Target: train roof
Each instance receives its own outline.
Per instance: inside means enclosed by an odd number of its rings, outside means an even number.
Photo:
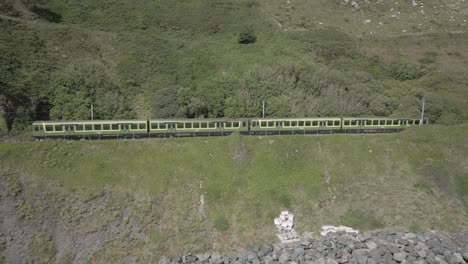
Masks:
[[[342,118],[349,119],[420,119],[420,117],[383,117],[367,116],[353,117],[350,116],[346,117],[295,117],[291,118],[287,117],[271,117],[263,118],[259,117],[243,118],[188,118],[160,119],[150,119],[149,122],[192,122],[197,121],[201,122],[206,121],[210,122],[221,121],[234,121],[257,120],[293,120],[316,119],[322,120],[333,119],[338,119]],[[117,120],[58,120],[34,121],[33,124],[55,124],[59,123],[64,124],[89,123],[122,123],[141,122],[145,122],[148,120],[138,119],[119,119]]]

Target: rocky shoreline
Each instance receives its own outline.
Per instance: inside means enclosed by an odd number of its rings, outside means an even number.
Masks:
[[[183,263],[207,263],[211,264],[246,263],[258,264],[263,263],[271,264],[284,263],[332,264],[347,263],[354,264],[403,263],[422,264],[426,263],[433,264],[457,264],[468,263],[468,245],[453,242],[449,237],[443,234],[433,232],[417,233],[390,231],[386,230],[369,232],[358,234],[342,232],[330,233],[323,236],[294,243],[256,246],[247,251],[222,255],[217,252],[210,252],[194,255],[181,256],[169,258],[164,257],[158,262],[162,264]]]

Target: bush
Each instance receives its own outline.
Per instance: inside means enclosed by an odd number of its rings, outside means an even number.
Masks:
[[[256,42],[257,38],[254,31],[252,27],[249,27],[242,32],[241,32],[238,39],[238,43],[241,44],[251,44]]]
[[[413,80],[422,77],[425,73],[423,65],[411,63],[409,62],[399,61],[391,64],[390,69],[391,67],[391,75],[394,79],[403,81],[408,80]]]

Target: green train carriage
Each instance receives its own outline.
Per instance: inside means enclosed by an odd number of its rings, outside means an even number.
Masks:
[[[397,132],[407,127],[412,126],[417,126],[427,124],[427,119],[421,120],[421,119],[402,117],[342,117],[342,131],[345,133],[359,133],[392,132]]]
[[[334,118],[327,118],[318,117],[314,118],[268,118],[250,119],[250,134],[257,134],[268,135],[277,134],[282,135],[291,134],[300,134],[323,133],[335,133],[341,130],[341,118],[336,117]]]
[[[37,138],[100,138],[117,137],[115,138],[124,137],[126,138],[131,137],[141,137],[147,135],[147,121],[141,120],[89,120],[87,121],[37,121],[33,123],[33,136]]]
[[[242,134],[248,133],[248,119],[176,119],[172,120],[162,119],[157,120],[149,120],[149,132],[150,136],[162,137],[171,136],[181,137],[182,136],[220,136],[229,135],[234,132],[238,132]]]

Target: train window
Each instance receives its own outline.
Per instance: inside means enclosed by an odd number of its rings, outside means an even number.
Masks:
[[[51,125],[46,125],[45,127],[46,131],[53,131],[53,126]]]
[[[39,126],[35,125],[33,126],[33,130],[37,132],[38,130],[39,132]]]
[[[421,124],[420,123],[420,120],[415,120],[414,124],[417,125]]]
[[[385,120],[380,120],[379,123],[379,125],[385,125]]]
[[[290,122],[288,121],[284,121],[284,126],[289,127],[290,126]]]
[[[386,125],[392,125],[392,121],[390,120],[386,120]]]
[[[193,124],[193,128],[199,128],[200,127],[200,123],[196,122],[194,123]]]
[[[340,125],[340,121],[336,120],[335,122],[334,120],[334,125],[337,126],[338,126]]]
[[[247,122],[242,122],[242,126],[245,127],[247,126]]]
[[[88,124],[85,125],[85,130],[92,130],[92,125]]]
[[[177,126],[176,127],[180,129],[181,128],[183,128],[183,123],[177,123]]]
[[[304,125],[304,121],[299,121],[298,124],[298,126],[303,127]]]
[[[101,124],[96,124],[94,125],[93,126],[94,130],[101,130]]]
[[[111,124],[110,127],[111,125],[111,130],[119,130],[119,125],[117,124]]]
[[[137,129],[138,127],[138,125],[134,123],[132,123],[131,125],[130,123],[130,128],[133,129]]]
[[[333,121],[327,121],[327,126],[333,126]]]
[[[75,131],[82,131],[83,129],[83,125],[75,125]]]
[[[192,123],[185,123],[185,128],[192,128]]]
[[[345,126],[349,126],[350,125],[350,121],[349,120],[345,120],[344,123]]]
[[[409,125],[413,125],[413,120],[408,120],[407,124]]]
[[[291,126],[297,126],[297,121],[292,121],[291,124]]]
[[[352,120],[351,123],[352,126],[356,126],[357,124],[357,120]]]
[[[207,128],[208,124],[206,122],[202,122],[201,124],[201,128]]]
[[[372,123],[372,125],[378,125],[379,123],[379,121],[377,120],[373,120]]]
[[[393,120],[393,125],[399,125],[399,120]]]
[[[103,124],[103,130],[110,130],[110,124]]]
[[[167,124],[165,123],[159,123],[159,129],[167,129]]]
[[[317,125],[318,127],[318,121],[312,121],[312,126],[316,127]]]
[[[271,121],[268,122],[268,127],[275,127],[275,122]]]
[[[121,129],[126,130],[128,129],[128,124],[122,124],[120,125]]]
[[[305,126],[306,126],[310,127],[311,125],[311,121],[305,121]]]
[[[216,126],[214,122],[210,122],[209,124],[209,128],[215,128]]]
[[[260,123],[261,125],[259,126],[263,127],[266,127],[267,126],[267,122],[265,121],[261,121]]]
[[[231,128],[232,126],[232,122],[226,122],[225,125],[226,128]]]
[[[158,129],[158,123],[151,123],[151,129]]]
[[[66,128],[67,131],[69,131],[73,130],[73,125],[67,125]]]
[[[238,128],[240,126],[240,122],[234,122],[233,125],[233,127]]]
[[[146,124],[144,123],[140,123],[139,125],[139,129],[146,129]]]
[[[55,125],[54,129],[55,127],[55,131],[63,131],[63,126],[61,125]]]

